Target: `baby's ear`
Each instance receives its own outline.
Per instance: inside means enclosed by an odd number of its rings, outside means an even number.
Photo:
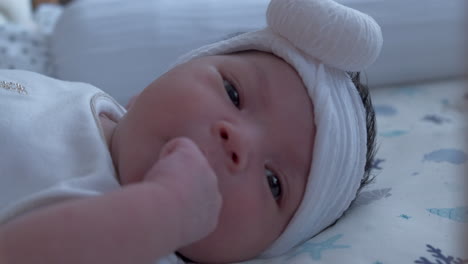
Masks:
[[[125,108],[128,110],[133,106],[137,99],[140,94],[141,93],[139,93],[135,95],[130,99]]]

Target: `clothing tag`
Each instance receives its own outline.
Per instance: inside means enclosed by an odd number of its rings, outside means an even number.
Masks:
[[[26,95],[28,94],[26,88],[22,85],[18,83],[2,81],[0,81],[0,88],[7,89],[5,90],[15,91],[18,93]]]

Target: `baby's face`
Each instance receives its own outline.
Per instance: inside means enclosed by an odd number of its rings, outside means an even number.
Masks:
[[[218,177],[219,188],[223,198],[223,205],[217,229],[207,237],[180,250],[181,254],[195,261],[212,262],[226,262],[243,260],[254,257],[263,251],[281,234],[296,210],[303,196],[311,159],[314,133],[312,104],[301,80],[294,69],[285,62],[273,55],[260,52],[245,52],[229,55],[202,57],[176,67],[152,83],[143,91],[120,124],[120,135],[126,139],[119,141],[120,154],[117,163],[122,184],[138,182],[157,160],[161,147],[172,138],[184,136],[192,139],[205,154],[207,159]]]

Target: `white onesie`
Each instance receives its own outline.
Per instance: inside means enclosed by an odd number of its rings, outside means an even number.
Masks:
[[[118,104],[109,96],[100,90],[88,84],[61,81],[31,72],[0,70],[0,225],[24,213],[45,206],[76,198],[97,195],[120,188],[111,158],[99,120],[99,114],[104,113],[112,119],[119,120],[125,112],[124,108]],[[177,263],[177,258],[172,255],[158,263]]]

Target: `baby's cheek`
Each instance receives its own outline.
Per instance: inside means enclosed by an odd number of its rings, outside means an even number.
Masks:
[[[228,220],[233,229],[248,229],[257,226],[261,226],[264,219],[269,213],[268,206],[260,191],[253,188],[241,188],[237,191],[225,192],[223,195],[223,206],[222,217]]]

